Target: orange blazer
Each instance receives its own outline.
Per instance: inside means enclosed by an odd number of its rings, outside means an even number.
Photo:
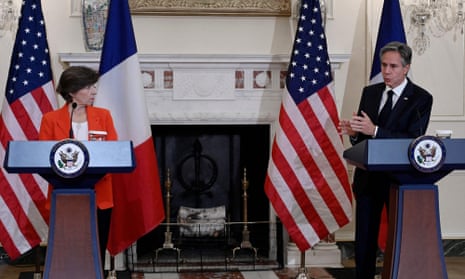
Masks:
[[[39,140],[61,140],[69,138],[70,124],[70,115],[68,109],[68,102],[62,108],[45,114],[42,119],[39,134]],[[88,130],[106,131],[107,133],[106,140],[117,140],[117,135],[110,112],[106,109],[89,106],[86,107],[87,112]],[[107,174],[95,185],[96,199],[97,207],[101,209],[105,209],[113,207],[113,203],[112,180],[111,175]],[[51,193],[51,187],[49,187],[48,203],[50,201]]]

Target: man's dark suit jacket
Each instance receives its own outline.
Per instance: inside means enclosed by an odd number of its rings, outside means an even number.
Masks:
[[[408,80],[407,84],[396,103],[385,126],[378,126],[377,138],[415,138],[424,134],[427,129],[431,113],[433,99],[430,93]],[[386,87],[385,83],[380,83],[368,86],[363,89],[362,95],[359,107],[358,114],[361,115],[361,111],[366,112],[374,124],[378,125],[378,113],[382,95]],[[390,183],[389,179],[384,173],[370,172],[357,168],[354,175],[354,183],[353,188],[355,195],[361,191],[374,191],[380,183]],[[351,138],[351,143],[354,145],[366,139],[371,139],[374,137],[360,134],[355,138]]]

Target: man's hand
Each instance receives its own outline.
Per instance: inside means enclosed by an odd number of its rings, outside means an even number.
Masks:
[[[357,132],[352,129],[351,124],[351,120],[344,120],[344,119],[339,122],[339,130],[340,135],[347,135],[353,137],[357,136]],[[352,116],[353,118],[356,114],[354,111]]]
[[[365,134],[366,135],[374,136],[375,134],[375,126],[367,114],[363,111],[361,111],[362,116],[359,116],[355,114],[353,115],[351,120],[350,121],[350,126],[353,131]]]

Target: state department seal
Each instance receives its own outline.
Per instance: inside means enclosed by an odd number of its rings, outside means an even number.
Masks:
[[[440,169],[444,162],[446,155],[446,151],[445,146],[441,139],[437,137],[431,136],[420,136],[412,141],[409,147],[408,154],[409,160],[412,166],[419,171],[425,173],[429,173],[434,172]]]
[[[75,140],[67,139],[58,142],[53,146],[50,155],[50,163],[51,167],[56,174],[61,177],[66,178],[75,178],[79,176],[84,173],[87,168],[89,162],[89,158],[88,151],[84,144]]]

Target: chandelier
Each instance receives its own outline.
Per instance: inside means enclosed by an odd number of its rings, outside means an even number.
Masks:
[[[429,35],[439,38],[449,32],[453,32],[453,40],[456,41],[459,32],[463,36],[465,19],[464,12],[464,0],[412,0],[408,1],[403,0],[402,5],[404,8],[407,28],[409,33],[412,32],[415,34],[415,38],[410,43],[415,51],[421,56],[430,45],[430,39]]]
[[[9,32],[13,32],[16,28],[18,15],[13,0],[0,0],[0,37],[3,37],[9,30]]]

